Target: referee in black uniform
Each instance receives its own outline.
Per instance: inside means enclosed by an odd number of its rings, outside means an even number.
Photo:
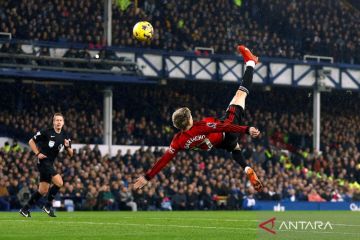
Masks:
[[[48,129],[37,132],[35,136],[29,140],[29,144],[33,152],[34,152],[38,159],[37,166],[40,173],[40,182],[38,190],[33,194],[28,202],[19,212],[23,217],[31,217],[29,210],[39,199],[47,194],[47,203],[42,208],[43,211],[47,213],[51,217],[56,217],[52,207],[52,202],[59,190],[63,185],[63,179],[56,171],[53,164],[60,150],[65,149],[71,158],[73,155],[73,150],[71,147],[71,141],[67,134],[62,129],[64,125],[64,116],[60,113],[55,113],[53,117],[53,128]],[[53,183],[52,187],[50,188],[51,183]]]

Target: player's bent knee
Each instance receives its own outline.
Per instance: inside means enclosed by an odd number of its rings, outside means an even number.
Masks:
[[[247,94],[245,92],[238,90],[232,100],[230,104],[231,105],[237,105],[243,107],[241,108],[245,108],[245,102]]]
[[[242,90],[237,90],[236,95],[236,96],[241,97],[245,97],[246,98],[248,94],[246,94],[248,93]]]

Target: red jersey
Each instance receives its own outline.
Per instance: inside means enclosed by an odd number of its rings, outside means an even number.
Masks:
[[[169,161],[173,158],[179,150],[185,150],[189,149],[194,150],[206,150],[208,151],[212,148],[218,146],[222,142],[224,138],[225,132],[243,133],[248,133],[250,127],[236,125],[226,121],[222,122],[214,118],[207,118],[194,123],[190,129],[186,131],[182,131],[178,133],[174,136],[169,148],[167,149],[165,153],[146,174],[145,177],[148,181],[149,180],[154,177],[160,170],[166,166]]]

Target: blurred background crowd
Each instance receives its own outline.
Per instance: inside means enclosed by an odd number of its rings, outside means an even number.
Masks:
[[[65,184],[58,197],[63,200],[72,199],[76,209],[235,209],[246,208],[248,199],[294,201],[359,201],[360,163],[359,94],[351,92],[322,93],[321,152],[312,151],[312,98],[310,90],[284,88],[262,89],[256,86],[248,98],[244,125],[257,126],[262,132],[261,138],[252,140],[247,136],[242,137],[240,143],[247,161],[254,167],[266,186],[263,193],[255,193],[248,183],[242,169],[231,159],[231,155],[220,150],[209,153],[182,152],[145,189],[138,191],[132,189],[130,183],[147,169],[163,152],[159,149],[152,150],[144,148],[133,154],[120,152],[114,157],[102,156],[98,149],[84,148],[71,159],[61,154],[55,166],[63,176]],[[222,116],[236,89],[234,84],[174,82],[163,85],[122,85],[114,87],[113,140],[115,144],[154,146],[168,146],[176,130],[171,125],[171,114],[179,106],[190,106],[195,119],[210,116]],[[58,86],[1,84],[0,89],[5,93],[1,95],[0,134],[26,143],[38,129],[51,127],[52,112],[62,111],[65,116],[65,130],[71,134],[74,143],[101,144],[103,131],[102,102],[101,86],[79,85]],[[38,178],[34,156],[16,143],[9,143],[0,150],[0,171],[2,208],[15,208],[20,206],[23,194],[17,194],[22,191],[31,192],[36,189]],[[18,95],[10,94],[17,88]],[[46,94],[48,101],[41,101]],[[207,94],[201,93],[206,86]],[[86,103],[80,99],[89,99]]]
[[[237,84],[207,83],[170,81],[165,85],[120,84],[113,87],[114,96],[113,129],[113,143],[120,145],[153,145],[168,146],[176,130],[171,123],[171,114],[178,107],[189,106],[195,119],[199,120],[211,116],[220,117],[224,115],[225,111],[237,88]],[[103,133],[103,86],[88,84],[50,85],[22,84],[0,84],[0,89],[3,93],[0,97],[0,133],[19,140],[26,141],[39,129],[50,127],[52,114],[58,111],[64,113],[66,122],[66,128],[75,143],[89,143],[101,144]],[[270,144],[278,145],[291,151],[298,149],[312,148],[312,89],[274,88],[268,91],[255,86],[252,95],[246,99],[246,115],[243,120],[243,124],[257,126],[263,133],[260,139],[255,141],[266,146]],[[356,92],[331,91],[322,93],[321,101],[322,105],[321,112],[321,148],[332,147],[353,148],[358,149],[360,141],[359,129],[360,95]],[[46,101],[42,101],[43,95],[47,97]],[[14,95],[15,90],[18,94]]]
[[[100,155],[99,147],[78,149],[72,159],[61,153],[55,166],[62,175],[65,183],[57,197],[63,203],[62,207],[80,210],[116,210],[121,209],[138,210],[243,209],[256,208],[257,201],[360,201],[360,96],[358,92],[333,90],[321,93],[321,134],[320,151],[312,150],[312,89],[255,86],[247,100],[244,124],[258,127],[262,133],[258,140],[243,136],[240,141],[244,156],[265,184],[264,192],[257,193],[249,184],[241,168],[231,159],[231,155],[223,151],[201,152],[180,152],[174,160],[142,190],[135,191],[130,184],[155,162],[165,150],[160,147],[151,149],[146,146],[168,146],[176,131],[171,123],[171,114],[178,107],[189,106],[196,121],[209,116],[222,117],[238,86],[230,83],[177,81],[173,80],[158,84],[113,84],[113,144],[145,146],[134,153],[120,151],[113,157]],[[234,47],[240,43],[254,49],[256,54],[262,57],[301,59],[307,54],[332,57],[336,63],[360,64],[360,11],[358,1],[328,0],[221,0],[215,1],[195,0],[147,0],[137,1],[113,0],[112,45],[118,47],[152,48],[168,51],[196,52],[195,47],[212,48],[215,54],[235,54]],[[70,82],[38,84],[29,80],[14,79],[10,84],[4,77],[0,85],[0,137],[12,138],[0,148],[0,210],[17,209],[25,203],[38,186],[38,174],[33,154],[21,144],[28,141],[38,130],[51,127],[53,112],[62,112],[65,117],[65,129],[70,135],[74,143],[103,144],[103,85],[99,83],[78,83]],[[0,0],[0,53],[21,54],[32,54],[38,56],[50,56],[50,48],[31,46],[35,42],[54,42],[65,47],[62,57],[91,59],[90,50],[99,50],[95,58],[127,61],[124,57],[120,58],[106,46],[104,35],[104,0]],[[141,43],[132,38],[132,27],[138,20],[147,20],[154,26],[155,35],[151,43]],[[56,67],[75,67],[108,69],[109,65],[68,62],[54,62],[44,58],[31,60],[33,64]],[[29,64],[28,58],[17,59],[0,56],[0,64]],[[13,41],[6,41],[7,33],[11,33]],[[27,43],[27,50],[22,46],[22,42]],[[213,54],[211,50],[200,54]]]
[[[286,0],[231,0],[209,1],[201,0],[197,1],[187,0],[183,1],[169,0],[156,1],[152,0],[139,1],[137,9],[132,1],[119,1],[113,3],[112,40],[113,46],[134,47],[147,47],[166,50],[194,51],[195,47],[202,47],[213,48],[216,53],[234,54],[234,46],[240,43],[255,49],[259,56],[301,59],[307,54],[328,56],[334,58],[336,62],[360,64],[360,31],[356,31],[360,26],[360,12],[356,4],[350,5],[348,1],[326,0],[306,0],[302,1]],[[2,0],[0,11],[0,32],[11,33],[13,38],[20,40],[47,41],[74,43],[85,43],[89,49],[99,49],[105,47],[104,28],[104,2],[92,0],[73,1],[55,0],[46,1],[42,0],[20,0],[8,1]],[[137,21],[147,19],[153,24],[155,31],[155,38],[150,45],[136,41],[132,38],[132,27]],[[45,47],[41,55],[46,55],[48,51]],[[8,45],[1,51],[7,51]],[[80,57],[87,57],[86,53]]]
[[[251,209],[256,208],[256,201],[292,201],[321,202],[360,201],[360,185],[353,181],[359,182],[359,165],[355,166],[355,161],[333,157],[334,151],[324,152],[322,156],[303,156],[311,153],[303,152],[302,156],[298,156],[299,163],[293,163],[284,159],[287,155],[278,149],[267,149],[261,146],[254,148],[250,144],[245,147],[244,153],[249,164],[253,166],[265,186],[264,191],[260,193],[255,192],[249,183],[241,167],[234,162],[229,154],[220,151],[208,153],[192,152],[182,152],[153,180],[141,190],[133,191],[131,183],[164,152],[159,149],[149,149],[143,148],[132,154],[119,152],[114,157],[102,156],[98,148],[85,147],[78,151],[72,159],[62,154],[54,165],[64,178],[64,185],[55,199],[65,203],[60,207],[81,210],[183,210]],[[7,150],[3,148],[0,152],[0,206],[2,210],[17,209],[28,200],[32,192],[36,191],[38,182],[38,175],[34,156],[27,150],[15,149]]]

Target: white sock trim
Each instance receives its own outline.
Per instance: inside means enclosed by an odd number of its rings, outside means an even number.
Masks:
[[[254,68],[255,68],[255,61],[251,60],[250,60],[246,62],[246,67],[250,66]]]
[[[247,171],[251,168],[248,166],[246,167],[245,168],[245,173],[247,173]]]

